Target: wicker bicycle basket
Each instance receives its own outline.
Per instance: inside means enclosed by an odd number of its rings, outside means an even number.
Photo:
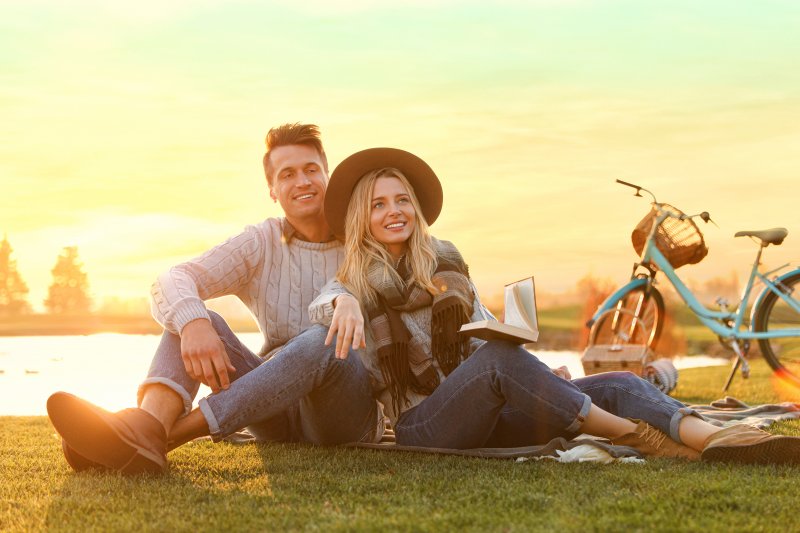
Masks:
[[[707,255],[708,251],[702,234],[693,220],[688,218],[683,220],[673,217],[667,217],[658,228],[654,236],[656,246],[674,268],[678,268],[685,265],[698,263]],[[641,254],[652,227],[657,219],[657,212],[654,208],[641,220],[633,231],[631,237],[634,248],[637,254]],[[667,204],[661,204],[663,209],[668,210],[677,215],[683,214],[681,211]]]

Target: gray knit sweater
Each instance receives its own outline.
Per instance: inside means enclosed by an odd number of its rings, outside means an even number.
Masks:
[[[261,354],[266,354],[281,346],[311,325],[307,310],[326,282],[334,277],[343,256],[343,247],[338,241],[315,243],[304,241],[295,235],[285,218],[270,218],[256,225],[246,227],[244,231],[191,260],[173,267],[158,278],[151,288],[151,307],[154,318],[166,329],[178,335],[191,320],[210,317],[203,301],[225,295],[236,295],[251,311],[265,339]],[[329,290],[320,304],[331,303],[339,293]]]

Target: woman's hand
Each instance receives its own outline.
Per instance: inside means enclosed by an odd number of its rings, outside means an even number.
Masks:
[[[340,359],[347,359],[349,348],[355,350],[365,347],[364,328],[364,321],[360,306],[356,298],[348,294],[341,294],[333,301],[334,311],[330,328],[325,341],[326,346],[330,345],[335,334],[336,338],[336,357]]]
[[[571,380],[571,375],[567,367],[562,365],[562,366],[550,370],[557,376],[562,378],[566,380]]]

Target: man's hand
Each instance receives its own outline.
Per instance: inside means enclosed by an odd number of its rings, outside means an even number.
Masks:
[[[235,368],[231,363],[222,342],[214,328],[209,320],[203,318],[194,320],[185,325],[181,333],[181,355],[187,374],[192,378],[209,386],[214,393],[229,387],[230,381],[228,372],[236,372]]]
[[[347,359],[349,347],[354,350],[365,347],[364,328],[364,321],[360,306],[356,298],[348,294],[341,294],[333,301],[334,311],[331,325],[325,341],[326,346],[330,345],[336,334],[336,357],[340,359]]]
[[[566,380],[571,380],[571,375],[567,367],[568,366],[560,366],[560,367],[553,369],[551,369],[554,374]]]

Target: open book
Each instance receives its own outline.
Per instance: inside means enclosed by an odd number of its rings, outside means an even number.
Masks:
[[[498,322],[491,320],[485,320],[469,323],[462,326],[458,333],[487,340],[504,340],[519,344],[523,344],[538,341],[538,323],[535,300],[535,293],[533,276],[505,286],[504,302],[505,308],[504,322]]]

